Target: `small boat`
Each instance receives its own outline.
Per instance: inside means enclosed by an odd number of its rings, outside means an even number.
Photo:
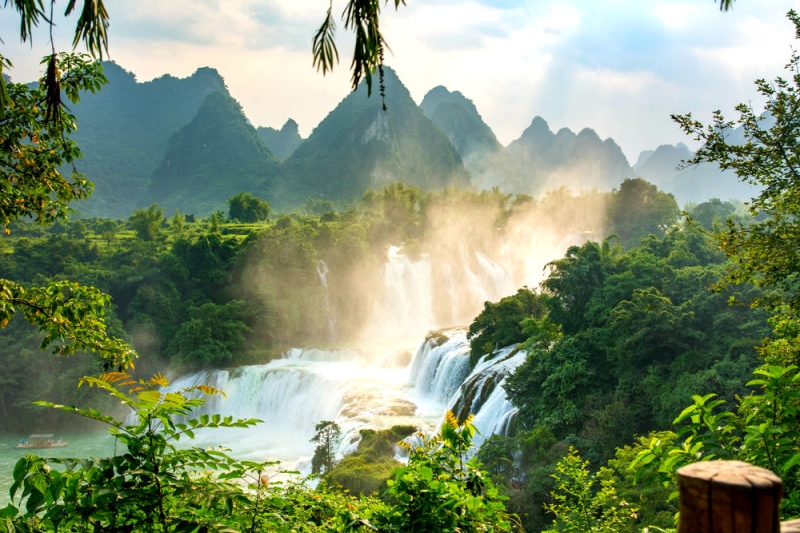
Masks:
[[[53,448],[64,447],[68,445],[68,443],[63,441],[63,438],[59,438],[57,441],[53,440],[53,434],[32,434],[27,440],[23,439],[14,447],[19,449],[36,448]]]

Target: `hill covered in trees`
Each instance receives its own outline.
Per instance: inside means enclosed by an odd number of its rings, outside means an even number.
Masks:
[[[680,161],[693,155],[684,147],[663,147],[643,154],[633,169],[613,139],[602,139],[588,127],[576,134],[565,127],[554,134],[543,118],[537,116],[519,138],[503,148],[468,97],[440,86],[429,91],[418,107],[394,71],[386,68],[387,110],[382,110],[379,98],[368,98],[363,87],[349,95],[318,125],[308,139],[301,139],[296,122],[289,119],[280,130],[267,127],[254,128],[228,93],[223,78],[214,69],[202,68],[184,80],[167,75],[142,84],[117,64],[105,62],[109,84],[98,94],[87,94],[74,108],[79,127],[74,135],[85,155],[77,166],[96,186],[91,200],[73,205],[81,216],[120,216],[154,203],[202,216],[223,208],[228,196],[244,190],[270,201],[277,209],[290,210],[304,204],[308,198],[318,201],[352,201],[369,189],[400,181],[428,190],[454,185],[538,195],[556,188],[612,190],[628,177],[641,176],[675,196],[679,203],[703,201],[712,197],[745,199],[750,189],[731,187],[712,164],[676,173]]]

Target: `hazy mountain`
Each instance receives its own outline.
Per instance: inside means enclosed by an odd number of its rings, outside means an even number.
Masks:
[[[264,143],[271,151],[277,159],[284,160],[290,156],[303,141],[298,130],[298,125],[293,119],[289,119],[280,130],[269,127],[258,127],[256,131]]]
[[[243,113],[238,103],[225,92],[218,91],[209,94],[201,105],[192,121],[177,132],[170,138],[167,152],[155,173],[144,204],[157,203],[166,208],[167,215],[177,208],[182,212],[204,216],[218,209],[226,211],[226,199],[242,191],[247,191],[266,198],[270,183],[278,171],[278,162],[262,141]]]
[[[537,116],[519,138],[511,143],[500,156],[492,162],[492,176],[474,178],[508,191],[535,194],[564,186],[573,190],[598,188],[602,190],[609,190],[619,185],[626,178],[634,175],[620,147],[610,138],[603,140],[591,128],[585,128],[577,135],[565,127],[553,134],[544,118]]]
[[[699,203],[712,197],[750,199],[754,190],[708,165],[676,172],[675,168],[692,154],[683,143],[641,153],[634,172],[613,139],[602,139],[588,127],[577,134],[565,128],[553,133],[544,119],[536,116],[521,136],[504,149],[469,98],[440,86],[428,92],[418,107],[392,69],[386,69],[386,112],[377,93],[367,99],[365,86],[348,95],[314,130],[306,141],[300,137],[296,121],[289,119],[280,130],[266,128],[253,129],[239,106],[228,94],[223,78],[213,69],[202,68],[183,80],[168,75],[143,83],[115,63],[103,64],[110,83],[97,94],[88,94],[71,109],[78,118],[78,130],[74,135],[85,156],[77,165],[96,185],[91,200],[74,204],[78,213],[87,216],[127,217],[133,209],[155,203],[200,215],[225,207],[226,199],[244,189],[272,202],[277,209],[293,209],[310,197],[334,200],[359,198],[365,190],[400,181],[430,190],[455,185],[536,194],[563,186],[573,189],[614,189],[627,177],[637,175],[674,194],[680,203],[691,200]],[[734,143],[742,134],[736,129],[729,137]]]
[[[167,75],[144,83],[138,83],[134,75],[112,62],[104,62],[103,66],[109,82],[99,93],[83,95],[80,103],[70,107],[78,119],[78,131],[73,134],[85,157],[77,162],[77,168],[95,183],[95,190],[88,202],[76,202],[73,207],[83,215],[112,217],[127,216],[137,205],[148,188],[153,173],[163,158],[171,135],[191,120],[207,95],[214,91],[226,91],[223,79],[214,69],[200,68],[191,77],[180,79]]]
[[[701,202],[714,198],[748,200],[757,194],[757,189],[751,185],[739,182],[734,173],[729,171],[722,172],[717,165],[708,163],[684,168],[683,161],[688,161],[694,154],[684,143],[673,145],[661,145],[649,154],[640,154],[639,160],[634,168],[636,175],[658,186],[660,190],[673,194],[680,205],[688,201]],[[736,138],[739,133],[733,132],[732,137]]]
[[[483,120],[473,102],[458,91],[451,92],[443,86],[437,86],[426,94],[420,106],[425,115],[435,123],[448,137],[461,157],[467,170],[474,176],[482,174],[487,170],[486,165],[494,155],[502,149],[493,132]]]
[[[365,83],[349,95],[316,127],[312,133],[283,164],[280,183],[275,189],[277,206],[297,205],[309,197],[332,200],[358,198],[368,188],[376,189],[393,182],[400,181],[426,189],[437,189],[449,185],[465,186],[469,184],[469,175],[465,170],[460,156],[446,135],[428,119],[413,100],[392,69],[384,67],[387,110],[383,111],[380,95],[374,94],[368,99]]]

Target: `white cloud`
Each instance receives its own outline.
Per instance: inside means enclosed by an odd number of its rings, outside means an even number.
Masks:
[[[391,3],[384,7],[383,27],[394,54],[386,57],[418,102],[430,88],[442,84],[471,98],[503,144],[517,138],[535,115],[542,115],[555,129],[592,127],[603,137],[613,136],[631,159],[641,150],[663,143],[686,140],[668,118],[671,112],[692,112],[702,118],[715,108],[730,109],[737,103],[755,98],[752,79],[781,75],[794,34],[784,15],[794,0],[737,0],[731,13],[722,14],[711,0],[660,0],[655,4],[638,0],[411,0],[396,13]],[[321,0],[140,0],[111,4],[111,57],[143,81],[168,73],[185,77],[201,66],[216,67],[254,124],[280,126],[288,117],[297,120],[305,135],[348,93],[351,40],[339,24],[341,63],[332,75],[323,78],[311,67],[311,39],[329,4]],[[38,58],[48,52],[46,35],[37,33],[34,48],[17,44],[18,24],[9,8],[0,19],[0,35],[6,40],[1,50],[17,64],[12,77],[26,82],[39,76]],[[59,23],[56,35],[58,48],[69,48],[74,20]],[[337,17],[346,0],[333,1]]]
[[[698,14],[702,7],[696,3],[692,4],[686,3],[659,3],[653,6],[653,11],[657,19],[669,29],[685,30],[696,25]]]

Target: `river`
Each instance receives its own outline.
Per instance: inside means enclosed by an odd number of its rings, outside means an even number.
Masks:
[[[169,388],[174,390],[205,383],[225,391],[226,396],[212,396],[199,412],[264,420],[258,427],[246,429],[216,429],[197,432],[196,440],[181,445],[228,448],[235,458],[260,461],[281,461],[283,468],[309,473],[315,424],[323,420],[335,420],[343,430],[338,455],[342,456],[357,446],[360,428],[384,429],[396,425],[413,425],[427,432],[435,429],[448,409],[462,416],[472,412],[479,432],[478,443],[493,433],[505,431],[515,411],[506,398],[502,385],[504,377],[524,361],[524,354],[511,348],[501,350],[492,361],[483,361],[471,370],[469,364],[469,345],[464,328],[452,328],[426,338],[427,333],[440,327],[434,322],[432,310],[436,293],[430,274],[431,262],[427,256],[414,260],[401,255],[398,248],[390,248],[384,268],[384,296],[375,311],[376,320],[371,332],[372,349],[323,350],[310,348],[289,350],[279,359],[260,365],[203,371],[177,377]],[[495,301],[516,291],[522,280],[533,286],[539,281],[514,275],[513,268],[498,258],[498,263],[478,251],[473,259],[457,265],[463,270],[458,283],[446,283],[448,292],[473,295],[466,306],[454,307],[453,317],[476,316],[485,301]],[[48,457],[102,457],[115,453],[115,439],[106,433],[61,434],[70,446],[37,451]],[[25,435],[0,437],[0,505],[7,501],[15,462],[27,452],[13,448]],[[321,286],[326,286],[327,266],[321,263],[319,271]],[[561,242],[557,251],[545,256],[556,257],[571,243]],[[451,272],[455,267],[451,265],[440,270]],[[544,260],[537,262],[540,276]]]

